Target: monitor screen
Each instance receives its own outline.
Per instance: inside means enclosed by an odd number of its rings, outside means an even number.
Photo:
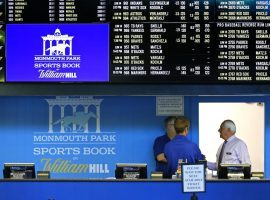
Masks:
[[[242,179],[240,178],[246,179],[250,179],[251,175],[251,165],[249,164],[221,164],[218,170],[218,178],[225,179]]]
[[[8,36],[6,39],[6,63],[8,67],[6,69],[6,81],[11,82],[109,82],[109,61],[108,54],[109,38],[108,34],[109,30],[109,25],[105,24],[54,24],[8,24],[6,27],[6,33]],[[17,36],[19,32],[23,33],[23,39]]]
[[[4,163],[3,177],[5,178],[16,179],[29,179],[34,178],[36,177],[35,172],[35,164],[33,163]]]
[[[118,163],[117,165],[116,163],[115,177],[118,179],[147,179],[147,164],[143,163]]]

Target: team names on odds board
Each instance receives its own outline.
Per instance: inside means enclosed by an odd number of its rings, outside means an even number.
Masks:
[[[90,0],[5,0],[0,6],[0,22],[4,38],[9,36],[5,34],[5,26],[9,24],[62,24],[108,24],[109,28],[108,35],[109,39],[108,52],[110,61],[108,66],[110,75],[109,82],[146,83],[258,83],[270,83],[270,13],[270,0],[243,1],[235,0]],[[0,49],[0,70],[0,75],[4,77],[5,65],[5,45],[4,40],[1,44],[3,50]]]

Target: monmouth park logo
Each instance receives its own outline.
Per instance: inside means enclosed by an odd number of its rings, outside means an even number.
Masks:
[[[73,55],[73,41],[74,37],[67,34],[62,34],[60,29],[57,28],[52,36],[50,33],[45,36],[41,36],[42,40],[42,55],[34,55],[34,68],[38,70],[38,74],[39,74],[38,78],[41,79],[51,78],[66,79],[78,79],[77,75],[76,70],[80,68],[81,56],[79,55]]]
[[[54,35],[49,35],[40,37],[43,39],[43,54],[44,56],[49,54],[50,56],[54,56],[63,55],[63,56],[67,54],[71,56],[72,54],[72,41],[74,37],[75,36],[70,36],[66,34],[67,35],[62,35],[60,29],[56,29]],[[49,41],[48,45],[50,46],[47,49],[47,41]]]
[[[45,113],[49,115],[48,131],[44,132],[34,132],[33,141],[33,154],[40,167],[43,171],[49,171],[53,173],[69,175],[76,174],[85,177],[96,177],[107,176],[113,172],[114,164],[109,161],[117,155],[117,136],[115,132],[101,132],[101,105],[104,99],[97,98],[93,98],[93,96],[58,96],[54,97],[44,99],[48,104],[48,113],[45,109]],[[48,121],[44,121],[46,126]]]
[[[91,118],[95,119],[95,133],[101,133],[100,126],[100,106],[103,99],[95,99],[91,96],[70,97],[64,96],[58,96],[54,99],[45,99],[49,105],[49,128],[48,132],[53,133],[56,126],[60,124],[60,133],[89,133],[89,121]],[[57,107],[60,108],[60,119],[59,117],[55,119],[53,117],[55,112],[57,111]],[[71,111],[72,109],[72,114],[66,115],[65,110],[69,108]],[[76,109],[81,105],[85,111],[79,111]],[[94,108],[94,112],[89,110],[90,107]]]

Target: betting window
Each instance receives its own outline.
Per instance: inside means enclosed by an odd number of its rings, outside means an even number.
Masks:
[[[264,125],[265,121],[264,119],[265,107],[264,103],[257,102],[247,103],[222,103],[212,102],[210,103],[204,102],[199,104],[199,145],[203,153],[203,154],[207,155],[207,161],[216,161],[216,153],[218,148],[223,141],[224,140],[220,138],[218,130],[223,120],[229,119],[233,120],[236,125],[236,136],[243,140],[247,145],[251,160],[252,164],[252,172],[264,172]]]

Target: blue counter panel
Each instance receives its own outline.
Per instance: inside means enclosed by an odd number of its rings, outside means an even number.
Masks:
[[[105,181],[55,181],[43,182],[29,181],[25,182],[9,181],[8,182],[2,181],[0,184],[0,199],[3,200],[60,200],[137,200],[145,199],[150,200],[186,200],[190,199],[191,194],[183,194],[181,182],[158,182],[151,181],[139,182]],[[218,181],[216,182],[207,182],[206,193],[200,193],[198,196],[200,200],[263,200],[270,199],[270,182],[259,181],[227,182]]]

